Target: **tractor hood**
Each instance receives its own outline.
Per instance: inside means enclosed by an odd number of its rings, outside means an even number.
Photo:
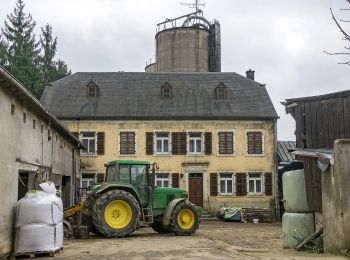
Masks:
[[[186,190],[177,188],[168,188],[156,187],[154,190],[154,196],[155,208],[157,209],[161,209],[161,208],[165,209],[170,202],[175,199],[182,198],[188,198],[188,193]]]

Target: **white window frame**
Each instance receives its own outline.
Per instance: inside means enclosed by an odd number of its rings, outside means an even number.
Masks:
[[[88,149],[90,148],[88,146],[87,152],[83,152],[85,151],[82,149],[81,150],[81,156],[97,156],[97,130],[95,129],[80,129],[79,132],[79,139],[82,143],[84,138],[85,139],[91,140],[93,139],[95,140],[94,149],[95,147],[95,152],[93,153],[89,153]],[[86,132],[93,133],[95,134],[94,137],[83,137],[83,133],[85,133]],[[89,145],[89,142],[88,143]]]
[[[172,144],[171,141],[171,131],[167,130],[161,131],[163,130],[156,130],[158,131],[154,131],[154,154],[157,155],[170,155],[171,153]],[[158,152],[157,149],[157,141],[160,140],[162,141],[162,151],[164,148],[164,140],[168,140],[168,152]],[[159,137],[158,139],[157,134],[159,134],[160,133],[167,133],[168,135],[168,137]]]
[[[85,181],[88,181],[88,185],[92,180],[92,183],[96,183],[97,181],[97,173],[95,172],[83,172],[82,174],[81,172],[80,187],[81,190],[84,189],[82,184],[84,180]],[[84,174],[87,174],[94,175],[94,177],[90,177],[86,178],[83,177]],[[87,185],[86,189],[91,186]],[[83,196],[84,197],[87,195]]]
[[[216,131],[216,133],[217,143],[216,141],[217,147],[217,156],[223,156],[221,157],[230,156],[228,157],[232,156],[236,156],[236,137],[235,130],[231,129],[223,129],[221,130],[222,129]],[[233,135],[233,153],[231,154],[221,154],[219,150],[219,133],[221,133],[222,132],[231,132]]]
[[[264,176],[263,172],[248,172],[247,175],[247,191],[248,195],[258,196],[263,195],[264,195],[264,184],[263,182]],[[260,180],[261,186],[260,192],[256,192],[256,186],[257,188],[256,181],[259,180]],[[254,182],[254,192],[250,192],[250,180],[253,180]],[[250,177],[250,174],[260,174],[260,177]]]
[[[250,156],[257,157],[255,156],[261,157],[265,156],[265,144],[264,140],[265,138],[265,134],[263,129],[246,129],[245,132],[245,142],[246,152],[246,156]],[[262,153],[260,154],[249,154],[248,151],[248,132],[261,132],[262,136]]]
[[[172,173],[169,171],[164,171],[160,172],[157,172],[154,177],[154,181],[155,185],[157,185],[157,181],[161,181],[162,182],[162,186],[157,186],[160,187],[164,187],[164,181],[168,181],[169,185],[168,187],[172,188]],[[159,178],[158,179],[157,174],[168,174],[168,178],[167,179],[165,178]]]
[[[137,156],[137,150],[138,152],[137,145],[138,145],[137,138],[137,130],[135,129],[120,129],[117,134],[118,134],[117,138],[118,142],[118,154],[119,156],[128,157],[133,157]],[[135,153],[133,154],[121,154],[120,151],[120,139],[121,141],[120,134],[122,132],[134,132],[135,136],[135,148],[134,146]]]
[[[187,154],[190,155],[203,155],[204,153],[204,131],[202,130],[188,130],[187,133]],[[190,134],[195,134],[193,133],[197,133],[201,135],[201,137],[197,137],[194,137],[195,140],[199,140],[199,138],[200,138],[201,142],[201,152],[190,152],[190,139],[193,139],[190,136]],[[195,150],[197,146],[195,144]]]
[[[233,196],[235,193],[235,174],[232,172],[219,172],[219,179],[218,177],[219,182],[218,186],[219,190],[219,195],[221,195],[228,196],[226,195]],[[227,192],[227,181],[230,180],[232,181],[232,192],[230,193]],[[225,180],[225,192],[223,193],[221,193],[221,180]],[[225,177],[223,177],[222,179],[221,174],[231,174],[231,178]]]

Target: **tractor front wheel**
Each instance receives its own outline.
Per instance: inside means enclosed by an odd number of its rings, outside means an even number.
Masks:
[[[113,190],[105,193],[100,196],[96,201],[93,208],[93,223],[97,231],[101,234],[106,237],[124,237],[134,232],[137,226],[139,218],[140,213],[140,209],[138,201],[136,200],[134,196],[127,192],[122,190]]]
[[[184,201],[176,205],[172,213],[170,224],[171,228],[172,231],[177,235],[185,236],[187,235],[191,235],[195,233],[199,226],[199,215],[197,209],[196,209],[194,204]]]

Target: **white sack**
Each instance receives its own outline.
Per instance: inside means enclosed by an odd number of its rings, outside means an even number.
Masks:
[[[40,224],[56,224],[63,221],[63,207],[62,200],[54,194],[47,193],[42,191],[38,191],[34,192],[28,192],[24,198],[17,202],[16,207],[16,226],[20,226],[37,223]]]
[[[287,212],[283,214],[282,222],[283,244],[283,248],[294,248],[298,245],[305,239],[315,232],[314,216],[313,213],[287,213]]]
[[[39,252],[55,251],[63,247],[63,222],[53,226],[41,224],[33,224],[22,226],[16,227],[15,242],[15,252],[16,254],[20,253]]]
[[[312,212],[308,206],[307,199],[305,181],[304,170],[297,170],[293,171],[285,172],[282,177],[283,189],[284,206],[286,211],[292,213]]]

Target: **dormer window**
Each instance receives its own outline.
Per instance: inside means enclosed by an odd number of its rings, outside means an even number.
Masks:
[[[222,83],[221,83],[215,88],[214,92],[216,100],[217,99],[226,99],[227,97],[227,87]]]
[[[166,84],[162,85],[161,90],[161,95],[162,99],[171,99],[172,97],[172,86],[168,83],[164,83]]]
[[[99,93],[99,88],[92,80],[87,86],[87,97],[98,97]]]

